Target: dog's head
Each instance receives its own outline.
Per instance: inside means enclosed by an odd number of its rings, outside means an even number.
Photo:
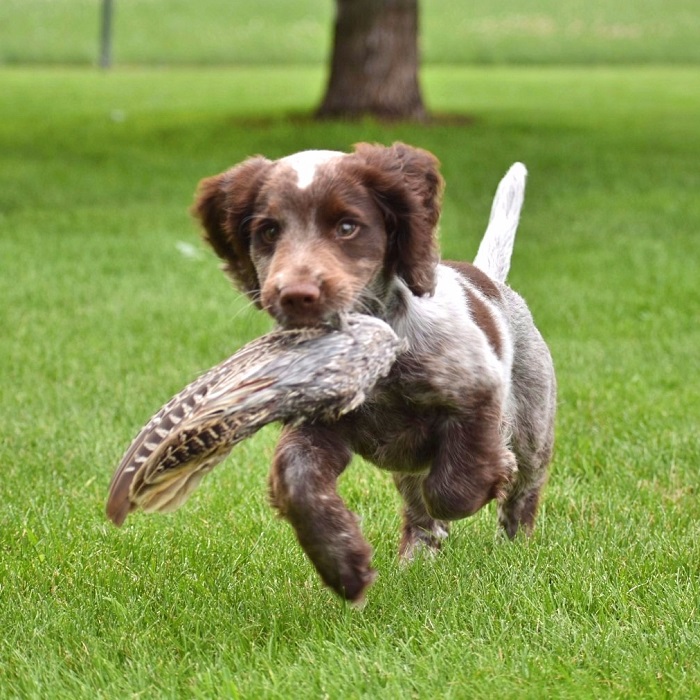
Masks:
[[[315,325],[329,320],[341,312],[367,309],[394,276],[400,277],[415,295],[431,294],[434,290],[437,255],[436,230],[439,217],[442,186],[437,159],[426,151],[398,143],[387,147],[359,143],[350,155],[332,151],[305,151],[274,161],[256,156],[227,171],[201,181],[194,210],[205,230],[205,238],[225,263],[224,270],[255,303],[269,312],[282,326]]]

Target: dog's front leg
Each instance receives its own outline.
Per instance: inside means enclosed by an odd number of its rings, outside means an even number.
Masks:
[[[355,602],[361,601],[366,589],[374,580],[375,572],[370,568],[371,548],[363,538],[355,515],[349,511],[336,491],[336,480],[351,460],[351,451],[334,431],[322,426],[305,425],[297,428],[286,427],[277,446],[270,475],[270,499],[272,504],[295,529],[298,540],[325,583],[341,596]]]
[[[460,413],[446,418],[440,429],[439,446],[431,468],[422,485],[423,498],[428,511],[433,518],[443,520],[454,520],[472,515],[490,500],[503,498],[507,486],[517,470],[515,457],[505,444],[501,432],[501,418],[500,401],[485,394]]]

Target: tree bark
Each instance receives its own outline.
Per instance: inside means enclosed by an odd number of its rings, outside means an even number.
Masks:
[[[424,120],[427,116],[419,84],[418,15],[418,0],[336,0],[336,21],[330,75],[326,93],[317,114],[320,118],[355,117],[371,115],[387,119]]]

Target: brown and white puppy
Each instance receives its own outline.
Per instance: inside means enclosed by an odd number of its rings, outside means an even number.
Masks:
[[[360,144],[349,154],[330,151],[307,151],[274,161],[256,156],[221,174],[202,181],[195,207],[209,241],[237,286],[284,327],[334,323],[343,312],[357,311],[379,316],[407,341],[408,349],[361,407],[333,424],[319,423],[284,428],[275,454],[270,477],[271,502],[293,526],[301,544],[326,584],[346,599],[360,601],[375,575],[370,565],[371,549],[363,538],[357,521],[336,492],[336,481],[355,453],[391,472],[405,505],[400,557],[410,560],[419,548],[438,549],[450,522],[473,514],[493,498],[499,501],[499,522],[509,537],[532,529],[553,446],[556,385],[550,354],[522,298],[505,285],[523,196],[526,171],[520,163],[513,166],[498,188],[488,228],[474,263],[440,263],[436,237],[443,185],[435,156],[399,142],[390,147]]]

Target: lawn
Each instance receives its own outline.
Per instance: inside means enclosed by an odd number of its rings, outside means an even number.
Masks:
[[[519,0],[421,0],[422,51],[427,64],[449,63],[605,64],[700,63],[700,14],[696,0],[540,0],[526,4]],[[320,64],[325,61],[331,42],[334,0],[259,0],[252,2],[224,0],[114,0],[114,56],[117,64],[258,64]],[[44,63],[93,64],[97,61],[98,26],[101,0],[5,0],[0,3],[0,64]]]
[[[435,66],[424,72],[426,94],[436,112],[469,116],[425,126],[348,123],[316,124],[302,117],[319,98],[323,72],[315,67],[118,71],[105,77],[85,70],[17,68],[0,72],[0,413],[2,420],[0,451],[0,698],[185,697],[375,697],[688,697],[700,694],[700,537],[697,349],[700,344],[698,264],[700,219],[700,92],[695,68],[460,68]],[[438,154],[448,183],[441,235],[445,257],[471,258],[477,246],[497,181],[513,160],[523,160],[531,172],[510,282],[527,298],[556,359],[560,388],[557,452],[537,532],[531,543],[497,541],[493,506],[458,525],[440,557],[402,569],[396,563],[399,503],[387,476],[358,461],[342,480],[342,493],[361,518],[380,574],[361,612],[345,606],[323,589],[288,528],[266,505],[264,479],[278,429],[271,426],[243,444],[174,516],[133,516],[121,531],[106,522],[103,511],[110,475],[135,431],[173,392],[271,325],[232,292],[187,213],[196,181],[258,151],[273,157],[305,147],[347,148],[358,140],[389,142],[399,138]]]

